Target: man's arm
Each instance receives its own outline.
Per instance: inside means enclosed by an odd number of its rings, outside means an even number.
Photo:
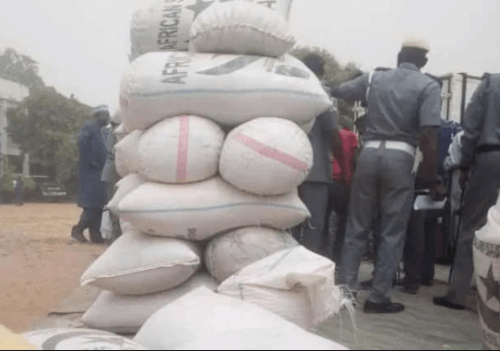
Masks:
[[[445,190],[438,178],[438,135],[441,124],[441,107],[442,103],[441,96],[441,90],[438,84],[434,82],[427,86],[422,93],[422,103],[419,110],[420,124],[420,146],[423,156],[423,160],[421,164],[419,173],[423,181],[429,185],[431,190],[431,194],[434,200],[442,200],[445,195]]]
[[[331,86],[331,94],[333,97],[349,101],[365,101],[366,99],[367,90],[369,85],[369,75],[365,74],[355,79],[337,86]]]
[[[478,87],[471,100],[468,106],[465,114],[463,123],[464,125],[464,135],[462,138],[462,160],[461,164],[463,168],[470,169],[474,163],[476,146],[481,134],[487,109],[487,82],[483,80],[483,83]]]

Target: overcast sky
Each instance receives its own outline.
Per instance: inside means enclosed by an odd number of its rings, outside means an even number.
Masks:
[[[294,0],[291,17],[291,29],[296,36],[300,44],[321,46],[328,49],[343,63],[353,61],[366,71],[379,66],[394,67],[401,40],[408,34],[415,34],[429,39],[432,49],[426,71],[437,75],[453,72],[465,72],[480,75],[484,72],[500,72],[500,0]],[[0,0],[0,48],[11,47],[39,61],[41,74],[47,84],[54,86],[65,95],[75,94],[78,99],[90,105],[108,104],[114,112],[118,105],[118,91],[122,72],[128,66],[129,36],[129,21],[137,0]]]

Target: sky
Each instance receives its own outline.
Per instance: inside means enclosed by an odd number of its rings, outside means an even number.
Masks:
[[[479,76],[486,72],[500,72],[500,0],[294,0],[290,21],[290,28],[300,45],[321,46],[332,52],[342,64],[353,62],[366,71],[379,67],[394,67],[402,40],[409,35],[423,37],[430,42],[431,50],[426,71],[438,75],[454,72],[465,72]],[[130,19],[138,0],[0,0],[0,48],[11,47],[39,61],[40,73],[45,82],[67,96],[73,94],[81,101],[92,106],[108,104],[113,112],[118,108],[119,87],[122,74],[128,65]]]

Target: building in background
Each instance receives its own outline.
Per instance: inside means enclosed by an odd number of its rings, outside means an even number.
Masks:
[[[23,156],[18,146],[14,144],[8,135],[7,130],[9,123],[7,116],[8,109],[17,107],[22,100],[29,96],[29,88],[20,84],[6,79],[0,78],[0,158],[0,175],[1,173],[1,161],[8,159],[10,165],[13,165],[16,169],[16,173],[21,173],[26,176],[30,175],[29,159],[29,155]]]

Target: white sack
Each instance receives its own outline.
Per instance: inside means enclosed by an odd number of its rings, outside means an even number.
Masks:
[[[122,218],[133,225],[137,229],[150,235],[173,237],[197,241],[206,240],[218,233],[237,228],[248,226],[266,226],[281,229],[291,228],[301,223],[311,215],[299,198],[297,192],[275,197],[261,197],[244,192],[233,187],[218,177],[206,181],[182,185],[174,185],[154,183],[145,183],[127,196],[120,204],[119,208]]]
[[[194,22],[191,29],[191,44],[197,52],[216,53],[242,55],[253,55],[275,57],[280,57],[289,51],[295,44],[295,38],[290,32],[285,18],[271,9],[249,2],[234,1],[232,2],[215,4],[201,14]]]
[[[116,189],[115,193],[113,197],[107,205],[106,207],[114,214],[118,216],[119,214],[118,208],[119,204],[124,197],[141,185],[146,181],[140,176],[134,173],[133,173],[120,180],[116,185]]]
[[[128,128],[144,130],[159,121],[169,117],[184,115],[194,115],[206,117],[222,125],[236,126],[258,117],[267,116],[286,118],[301,124],[306,123],[330,108],[332,104],[317,77],[300,61],[292,56],[286,55],[278,59],[250,56],[219,55],[182,52],[164,52],[147,54],[134,61],[122,76],[120,104]]]
[[[260,306],[304,328],[309,329],[318,325],[339,312],[341,305],[341,298],[339,288],[335,286],[334,278],[335,272],[335,263],[300,246],[280,252],[248,266],[221,284],[218,289],[219,293],[244,300]]]
[[[25,333],[23,337],[39,350],[146,350],[148,349],[130,340],[120,336],[101,331],[85,329],[72,329],[67,328],[63,329],[53,329],[41,330]]]
[[[298,187],[307,177],[313,165],[313,149],[308,137],[298,125],[288,120],[277,118],[257,118],[238,127],[231,131],[224,143],[220,160],[220,173],[222,178],[233,185],[243,190],[260,195],[275,195],[287,193]]]
[[[123,123],[118,126],[119,127],[115,130],[115,134],[118,142],[119,142],[125,138],[129,133],[127,129]]]
[[[102,217],[100,230],[102,238],[105,240],[110,241],[113,239],[113,227],[110,215],[110,210],[106,210],[102,212]]]
[[[196,275],[184,284],[174,289],[159,293],[139,296],[130,296],[118,295],[108,291],[103,291],[95,302],[84,315],[82,318],[83,323],[90,328],[99,329],[122,334],[136,334],[146,321],[156,312],[165,306],[197,288],[204,286],[212,291],[216,291],[218,285],[207,273],[201,273]]]
[[[139,142],[142,132],[136,130],[122,139],[119,143],[115,145],[115,160],[116,168],[118,173],[122,178],[126,177],[129,173],[138,173],[139,169],[139,160],[138,148]]]
[[[196,273],[200,266],[200,253],[196,246],[191,243],[174,239],[152,237],[132,231],[124,233],[104,254],[91,265],[81,278],[82,286],[89,285],[96,286],[123,295],[137,295],[150,294],[175,288],[183,283]]]
[[[190,32],[193,22],[197,16],[212,5],[215,1],[185,0],[142,0],[139,7],[133,15],[130,28],[130,38],[132,47],[131,54],[131,60],[149,52],[162,51],[187,51],[189,47],[189,42]],[[271,8],[281,15],[288,19],[292,0],[249,0],[251,1]]]
[[[181,116],[167,119],[157,124],[143,134],[139,142],[140,172],[142,176],[151,181],[167,183],[189,183],[207,179],[217,174],[220,155],[225,136],[221,128],[212,121],[197,116]]]
[[[262,227],[248,227],[235,230],[215,237],[209,244],[206,250],[205,259],[206,266],[210,273],[217,281],[222,282],[247,266],[280,251],[290,248],[298,246],[298,244],[292,236],[286,232]]]
[[[246,302],[215,294],[205,288],[199,288],[163,308],[150,318],[136,336],[135,341],[141,343],[153,349],[167,350],[179,348],[188,349],[192,346],[195,349],[231,350],[258,349],[328,350],[345,349],[341,346],[325,339],[308,333],[289,322],[257,306]],[[241,337],[243,342],[238,343]]]

